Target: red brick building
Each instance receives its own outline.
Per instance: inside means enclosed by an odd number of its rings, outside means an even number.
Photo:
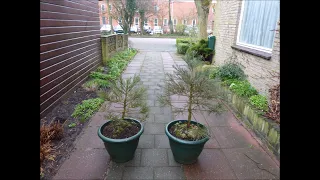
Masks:
[[[176,25],[180,24],[191,25],[197,25],[198,23],[197,12],[194,0],[172,0],[171,7],[171,15],[173,24],[175,29]],[[169,4],[168,0],[150,0],[150,11],[146,15],[146,17],[144,21],[144,25],[150,26],[153,30],[154,26],[161,26],[166,33],[169,29]],[[100,23],[101,25],[105,24],[109,24],[107,9],[106,0],[101,0],[103,1],[99,1],[100,17]],[[207,30],[213,30],[213,8],[211,7],[209,12],[208,19],[208,25]],[[134,21],[133,25],[138,26],[141,20],[138,13],[134,16]],[[113,0],[110,0],[110,4],[109,4],[111,12],[114,11]],[[112,25],[115,26],[119,24],[118,20],[112,18]]]

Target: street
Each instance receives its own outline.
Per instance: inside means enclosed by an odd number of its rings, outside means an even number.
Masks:
[[[133,38],[129,37],[129,45],[130,47],[138,49],[140,51],[146,51],[169,52],[174,52],[176,51],[176,47],[175,45],[176,39],[164,38]]]

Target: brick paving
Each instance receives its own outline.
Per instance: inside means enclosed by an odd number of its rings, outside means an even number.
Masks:
[[[185,62],[173,52],[142,52],[138,53],[123,73],[124,78],[139,74],[143,83],[147,89],[148,103],[150,107],[150,116],[144,123],[145,130],[140,139],[138,147],[135,153],[134,159],[126,163],[115,163],[110,160],[109,156],[97,134],[98,127],[104,123],[103,112],[98,112],[90,121],[88,126],[79,137],[76,142],[75,148],[68,159],[63,163],[58,172],[54,178],[55,180],[78,179],[92,180],[95,179],[108,180],[119,179],[147,179],[145,180],[157,179],[161,180],[168,179],[176,180],[181,179],[195,180],[204,179],[279,179],[279,172],[280,168],[259,145],[258,143],[242,125],[238,121],[231,112],[227,111],[219,115],[208,115],[204,110],[200,110],[194,114],[193,118],[209,127],[211,132],[211,139],[206,143],[203,151],[195,164],[189,165],[181,165],[175,162],[169,145],[169,141],[164,130],[165,124],[174,119],[182,118],[186,119],[186,113],[179,116],[172,114],[170,107],[160,107],[157,101],[157,94],[161,93],[161,89],[156,85],[163,82],[164,76],[166,72],[173,72],[172,64],[185,65]],[[183,103],[184,98],[172,97],[178,103]]]

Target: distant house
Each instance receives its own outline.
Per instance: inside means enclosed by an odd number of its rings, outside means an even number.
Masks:
[[[214,5],[214,22],[213,35],[216,36],[215,53],[213,60],[216,65],[221,65],[230,60],[231,57],[242,65],[245,72],[248,76],[248,79],[253,86],[262,94],[268,95],[268,89],[273,86],[279,83],[280,64],[280,0],[256,0],[258,1],[250,0],[218,0]]]
[[[172,0],[171,7],[171,13],[172,21],[174,29],[176,28],[176,25],[181,24],[192,26],[198,25],[197,12],[194,0]],[[153,30],[154,26],[161,26],[165,31],[169,29],[169,0],[150,0],[150,7],[152,7],[148,14],[147,13],[144,22],[144,26],[150,26]],[[107,12],[107,8],[106,1],[99,1],[100,17],[100,22],[101,26],[104,24],[109,24],[109,18]],[[208,30],[212,30],[213,26],[213,10],[211,7],[208,17]],[[141,21],[138,13],[135,14],[133,26],[139,26]],[[112,25],[115,26],[119,25],[119,21],[115,19],[112,20]],[[114,10],[112,6],[114,0],[110,0],[109,7]]]

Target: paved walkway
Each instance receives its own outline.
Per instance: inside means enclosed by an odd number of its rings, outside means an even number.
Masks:
[[[105,122],[103,112],[98,112],[91,120],[88,126],[83,132],[76,142],[75,149],[67,160],[63,163],[54,179],[58,180],[67,179],[83,179],[88,180],[105,179],[109,180],[116,179],[144,179],[148,180],[155,179],[163,180],[168,179],[186,179],[190,180],[207,179],[279,179],[279,166],[260,147],[257,142],[242,125],[238,121],[231,112],[227,111],[220,115],[209,115],[204,111],[200,111],[195,114],[193,118],[198,121],[205,124],[210,128],[212,137],[205,145],[205,147],[198,159],[197,163],[190,165],[181,165],[175,162],[170,148],[168,139],[165,134],[164,130],[165,124],[174,119],[182,118],[186,119],[186,115],[175,116],[169,107],[160,108],[155,96],[162,91],[156,84],[163,83],[164,73],[173,71],[172,65],[175,63],[183,66],[185,63],[182,59],[176,56],[174,52],[153,52],[139,52],[135,57],[123,74],[123,78],[131,76],[135,73],[139,73],[144,85],[148,88],[148,103],[150,107],[150,116],[144,124],[146,129],[141,137],[133,160],[120,164],[112,162],[102,142],[97,135],[97,128]],[[176,103],[183,103],[182,99],[176,99]]]

